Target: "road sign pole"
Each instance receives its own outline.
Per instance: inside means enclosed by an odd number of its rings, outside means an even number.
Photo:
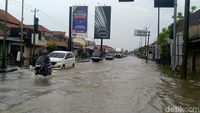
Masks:
[[[101,55],[103,52],[103,37],[101,40],[101,46],[100,51],[101,49]]]
[[[72,51],[73,49],[72,45],[73,47],[72,43],[73,39],[72,41],[72,35],[71,37],[72,33],[72,27],[71,29],[72,23],[72,7],[70,7],[69,10],[69,36],[68,45],[69,51]]]

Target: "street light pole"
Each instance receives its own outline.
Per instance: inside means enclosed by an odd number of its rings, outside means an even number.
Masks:
[[[183,37],[184,41],[183,46],[183,51],[184,55],[183,58],[182,69],[181,78],[186,79],[187,79],[187,61],[188,55],[187,57],[188,51],[188,44],[189,30],[189,21],[190,7],[190,0],[185,0],[185,12],[184,27],[184,33]]]
[[[2,58],[3,56],[2,61],[2,69],[6,69],[6,44],[7,30],[7,19],[8,5],[8,0],[6,0],[5,5],[5,13],[4,17],[5,15],[4,20],[4,35],[3,44],[3,48],[2,53],[3,51]]]

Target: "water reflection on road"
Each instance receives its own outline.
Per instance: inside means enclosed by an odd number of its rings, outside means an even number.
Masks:
[[[36,81],[30,77],[31,72],[27,71],[20,71],[5,75],[1,75],[1,78],[5,78],[0,83],[0,110],[4,113],[76,113],[164,113],[167,106],[200,107],[200,83],[192,80],[182,80],[175,78],[166,77],[158,70],[158,66],[151,61],[148,65],[144,61],[134,57],[128,57],[123,59],[116,59],[113,61],[104,61],[100,63],[91,63],[93,62],[77,64],[75,69],[61,70],[56,70],[54,75],[49,79]]]

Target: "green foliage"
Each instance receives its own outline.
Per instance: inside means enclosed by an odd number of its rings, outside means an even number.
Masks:
[[[183,12],[178,12],[177,16],[177,20],[181,20],[185,18],[184,17],[182,13]]]
[[[159,35],[158,40],[158,44],[159,44],[161,48],[160,49],[162,54],[165,53],[167,53],[169,51],[168,48],[167,48],[163,46],[165,43],[166,38],[168,38],[170,34],[170,31],[174,30],[173,29],[173,24],[169,25],[167,28],[163,28],[161,33]]]
[[[159,34],[158,38],[158,42],[161,46],[162,45],[167,37],[169,37],[169,28],[163,28],[161,33]]]
[[[197,10],[197,6],[192,6],[191,9],[191,13],[193,13]]]
[[[166,53],[168,50],[165,48],[161,46],[164,46],[162,45],[166,43],[165,42],[166,38],[168,38],[170,34],[170,31],[173,31],[173,24],[172,24],[167,27],[162,29],[162,31],[159,35],[158,38],[158,43],[161,47],[161,53]],[[182,12],[178,12],[177,17],[176,25],[177,27],[180,23],[184,18],[184,17]],[[191,9],[191,13],[194,13],[197,9],[197,7],[196,6],[192,6]],[[174,18],[173,16],[172,18]]]

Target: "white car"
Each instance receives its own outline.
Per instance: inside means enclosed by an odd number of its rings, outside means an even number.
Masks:
[[[53,68],[62,69],[73,67],[75,66],[75,57],[73,53],[68,51],[53,51],[53,52],[49,54],[51,65],[52,63]]]

